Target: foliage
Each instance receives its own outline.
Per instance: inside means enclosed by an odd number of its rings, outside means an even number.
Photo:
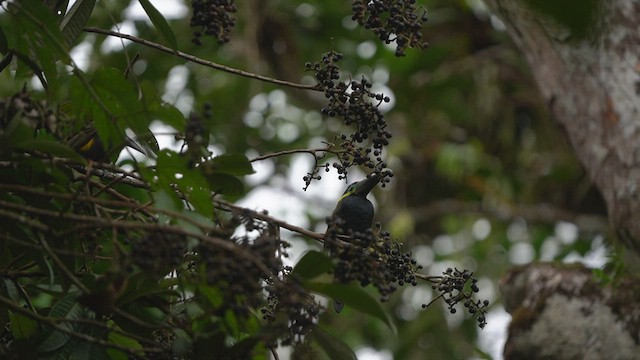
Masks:
[[[328,1],[191,1],[191,14],[172,19],[147,0],[139,0],[146,18],[132,22],[125,19],[125,2],[76,1],[68,11],[66,2],[3,1],[0,17],[0,114],[0,238],[0,324],[7,326],[2,334],[1,356],[21,358],[37,350],[42,357],[153,358],[268,358],[277,346],[292,345],[296,357],[353,358],[358,345],[392,349],[395,358],[422,358],[426,350],[435,358],[469,358],[479,328],[471,321],[449,326],[433,300],[444,299],[444,313],[464,306],[484,327],[489,304],[474,297],[510,264],[506,254],[526,238],[540,258],[558,220],[575,222],[578,210],[602,212],[601,200],[583,179],[582,171],[552,128],[521,63],[496,32],[464,2],[427,2],[433,24],[426,23],[425,10],[411,1]],[[385,229],[345,238],[336,234],[328,237],[340,250],[306,252],[295,265],[291,264],[292,245],[301,238],[313,250],[325,237],[310,230],[326,219],[309,211],[309,224],[303,228],[237,204],[257,185],[246,179],[265,163],[274,165],[263,181],[287,174],[296,153],[312,159],[302,183],[309,190],[323,180],[319,173],[336,171],[340,180],[358,174],[358,168],[387,174],[377,200],[387,199],[377,212]],[[113,164],[86,160],[67,141],[90,121],[113,161],[131,135],[148,156],[128,156]],[[341,299],[351,311],[335,315],[317,295]],[[587,242],[562,245],[553,258],[591,250]],[[72,51],[87,45],[90,62],[81,65]],[[177,148],[160,148],[158,141],[167,136],[180,142]],[[489,230],[481,242],[472,230],[488,222]],[[175,73],[185,74],[185,87],[173,89]],[[452,237],[455,249],[447,251],[441,233]],[[431,47],[421,52],[423,37],[428,31]],[[356,284],[335,284],[327,273]],[[428,311],[414,312],[415,305],[429,304]],[[127,39],[114,48],[107,39]],[[159,123],[170,132],[152,131]],[[335,329],[351,329],[337,337]],[[581,228],[580,238],[591,236]]]
[[[2,320],[8,325],[2,352],[18,359],[36,348],[40,356],[49,357],[171,357],[263,358],[278,345],[303,347],[311,338],[331,356],[352,357],[346,347],[315,324],[323,307],[312,293],[343,298],[346,305],[394,326],[389,317],[368,292],[347,285],[318,282],[315,273],[283,265],[289,243],[280,237],[280,227],[319,239],[323,237],[233,204],[244,192],[241,177],[253,173],[252,161],[243,155],[227,151],[216,156],[208,150],[212,108],[207,104],[203,116],[194,111],[187,117],[159,97],[153,85],[130,74],[139,58],[131,58],[126,69],[101,68],[87,74],[69,54],[81,29],[97,9],[94,1],[77,1],[68,12],[65,3],[37,4],[18,2],[5,4],[2,33],[5,37],[3,75],[18,83],[36,75],[45,92],[22,90],[2,101],[2,218],[12,221],[3,226],[3,263]],[[323,91],[329,100],[325,113],[356,129],[351,135],[341,135],[340,151],[329,144],[323,152],[337,154],[341,161],[338,172],[346,179],[348,168],[363,164],[387,178],[382,152],[391,136],[378,106],[390,98],[371,92],[367,79],[343,83],[336,63],[342,56],[331,50],[314,67],[317,87],[286,83],[215,65],[225,71],[283,85]],[[378,238],[370,233],[367,241],[339,240],[346,249],[334,272],[343,276],[342,282],[357,278],[363,287],[373,282],[384,300],[403,283],[417,284],[416,261],[402,253],[387,231]],[[234,23],[227,14],[237,10],[233,4],[194,2],[191,26],[196,28],[194,43],[200,44],[201,31],[226,43]],[[126,146],[139,148],[124,133],[129,128],[150,157],[147,161],[125,160],[130,169],[94,161],[112,159]],[[178,46],[172,28],[151,2],[139,1],[157,31],[176,53]],[[150,122],[159,121],[176,129],[175,137],[185,141],[181,151],[159,148]],[[89,31],[123,37],[169,53],[163,46],[143,39],[93,28]],[[399,53],[416,43],[398,36]],[[307,188],[313,180],[321,180],[316,167],[305,179]],[[354,263],[364,253],[362,264],[345,271],[344,260]],[[74,140],[79,130],[87,134],[82,140]],[[401,22],[395,14],[386,21]],[[319,261],[332,264],[323,254]]]

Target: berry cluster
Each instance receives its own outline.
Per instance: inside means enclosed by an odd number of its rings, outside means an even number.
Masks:
[[[415,0],[353,0],[352,7],[353,14],[352,19],[357,22],[362,26],[373,31],[379,38],[387,44],[395,41],[397,46],[395,53],[396,56],[404,56],[407,48],[423,48],[429,45],[422,40],[422,35],[421,31],[423,24],[427,21],[426,12],[421,15],[416,14],[417,9],[415,4]]]
[[[441,277],[433,278],[434,282],[432,288],[440,293],[447,305],[449,310],[452,314],[456,312],[455,306],[461,301],[470,314],[474,315],[478,314],[477,318],[478,326],[483,329],[486,324],[486,311],[489,305],[489,300],[473,300],[473,294],[478,292],[477,279],[473,277],[473,273],[467,270],[460,271],[456,268],[448,268]],[[422,305],[423,308],[428,307],[427,303]]]
[[[131,251],[130,255],[134,264],[144,271],[157,276],[164,276],[180,265],[186,250],[185,242],[183,237],[175,234],[168,233],[157,231],[148,234],[139,240],[131,241]]]
[[[226,241],[234,242],[242,252],[229,250],[204,241],[198,247],[199,262],[204,268],[204,273],[207,283],[219,288],[223,299],[219,308],[213,311],[222,316],[226,310],[231,310],[239,317],[248,317],[252,308],[259,307],[264,301],[263,289],[265,281],[271,281],[263,269],[256,265],[256,260],[263,264],[273,275],[282,271],[282,263],[279,255],[289,244],[279,239],[277,228],[248,216],[242,216],[239,220],[244,224],[247,231],[256,230],[260,232],[257,238],[251,239],[245,236],[231,238]]]
[[[381,225],[376,223],[377,235],[369,229],[366,233],[348,231],[348,244],[339,241],[344,237],[345,232],[340,229],[340,219],[328,219],[328,231],[325,238],[326,247],[333,256],[338,259],[334,272],[334,278],[341,283],[348,283],[356,280],[361,286],[374,285],[380,294],[382,301],[387,301],[389,297],[398,287],[406,284],[417,285],[415,271],[423,268],[407,253],[402,253],[401,244],[392,240],[389,233],[385,231],[379,231]]]
[[[13,343],[14,337],[13,333],[11,330],[11,324],[8,322],[3,325],[0,331],[0,357],[7,359],[15,359],[15,356],[10,356],[11,352],[11,344]]]
[[[316,301],[315,297],[307,292],[292,279],[289,278],[287,283],[280,284],[280,286],[272,285],[268,286],[266,290],[268,291],[267,305],[262,308],[263,319],[270,322],[275,333],[281,333],[284,335],[280,339],[280,345],[285,346],[293,344],[299,345],[311,331],[313,324],[317,321],[321,308],[320,304]],[[284,313],[285,316],[276,316]]]
[[[387,166],[382,157],[382,153],[392,135],[387,129],[387,124],[379,107],[384,102],[390,102],[389,97],[371,92],[372,84],[364,77],[359,81],[340,82],[340,69],[336,63],[342,59],[342,55],[333,51],[324,54],[320,62],[306,64],[307,71],[313,71],[319,87],[323,92],[329,103],[322,110],[323,115],[340,119],[348,126],[354,128],[353,133],[341,135],[339,145],[342,150],[338,154],[339,161],[332,164],[337,170],[341,179],[346,178],[349,167],[363,165],[373,170],[380,172]],[[315,168],[307,177],[306,181],[308,182],[317,177],[318,170],[323,167],[328,171],[328,165]]]
[[[199,163],[203,158],[210,156],[207,147],[209,144],[209,130],[206,125],[211,120],[212,114],[211,103],[205,103],[204,107],[204,111],[202,116],[197,113],[193,112],[190,114],[187,122],[185,128],[184,140],[187,147],[187,154],[190,160],[191,164]]]
[[[236,21],[232,14],[237,11],[236,6],[232,0],[192,0],[192,16],[190,25],[194,30],[194,36],[192,42],[198,46],[202,44],[200,39],[203,34],[209,36],[215,37],[220,44],[227,43],[230,39],[230,31],[235,25]]]
[[[162,328],[164,329],[157,329],[152,331],[153,340],[157,345],[158,347],[162,348],[167,349],[167,351],[161,352],[145,352],[144,358],[150,360],[182,360],[186,358],[174,355],[172,351],[170,350],[172,347],[176,337],[174,333],[168,329]]]

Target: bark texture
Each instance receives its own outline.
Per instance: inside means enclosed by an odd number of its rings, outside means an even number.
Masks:
[[[529,62],[541,92],[557,120],[563,127],[578,157],[601,192],[607,204],[610,222],[622,242],[636,252],[640,253],[640,30],[640,0],[604,0],[599,2],[596,14],[597,20],[588,36],[578,40],[568,29],[557,23],[544,14],[533,10],[522,0],[485,0],[488,6],[505,23],[508,32]]]
[[[640,284],[632,279],[623,279],[615,286],[603,286],[593,275],[591,270],[578,266],[546,264],[532,264],[512,270],[502,283],[501,288],[506,309],[513,317],[504,351],[505,360],[540,359],[556,359],[560,360],[575,359],[601,359],[624,360],[637,359],[640,352]]]

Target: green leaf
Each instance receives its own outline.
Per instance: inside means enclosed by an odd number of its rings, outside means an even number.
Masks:
[[[240,176],[255,173],[254,169],[252,167],[251,163],[245,155],[239,154],[225,154],[214,157],[210,162],[213,171],[217,173],[222,173],[232,175]]]
[[[240,330],[238,320],[235,314],[232,310],[227,310],[224,315],[224,322],[226,325],[229,334],[234,337],[238,338],[240,334]]]
[[[80,360],[108,360],[107,348],[98,344],[85,341],[74,342],[73,351],[69,359]],[[91,326],[86,329],[83,333],[97,339],[105,340],[107,333],[107,329]]]
[[[144,107],[149,111],[150,115],[154,120],[157,119],[177,130],[178,132],[183,133],[185,129],[186,120],[183,114],[173,105],[163,102],[161,98],[158,94],[154,84],[153,84],[147,80],[140,82],[140,90],[142,93],[142,98],[141,100]]]
[[[190,166],[189,159],[171,150],[165,149],[158,153],[157,163],[156,167],[161,186],[168,186],[175,183],[186,199],[200,214],[207,216],[213,215],[213,206],[208,179],[204,177],[201,171]]]
[[[234,176],[226,174],[219,174],[215,173],[206,176],[208,181],[210,190],[214,192],[222,194],[228,197],[235,197],[240,196],[244,194],[244,185],[241,180]]]
[[[367,314],[384,322],[394,333],[397,331],[393,322],[389,316],[384,310],[378,301],[362,288],[356,285],[334,284],[311,282],[305,282],[303,286],[313,292],[319,293],[341,301],[346,305],[360,312]]]
[[[305,280],[308,280],[316,277],[329,271],[333,268],[333,263],[327,255],[321,252],[312,250],[307,252],[298,262],[291,273],[291,275],[296,275]]]
[[[10,299],[14,301],[20,301],[21,296],[18,289],[13,281],[7,278],[5,278],[1,280],[3,280],[5,288],[7,295],[9,295]]]
[[[168,191],[164,188],[152,193],[154,206],[162,210],[175,211],[180,212],[183,208],[181,200],[174,191]]]
[[[310,335],[313,340],[323,349],[330,359],[335,360],[353,360],[357,359],[355,354],[349,346],[339,339],[331,335],[319,326],[313,325],[313,329]]]
[[[144,296],[153,294],[164,288],[159,286],[159,282],[155,279],[143,273],[136,273],[130,277],[127,282],[127,286],[118,299],[117,304],[121,306],[129,303]]]
[[[199,284],[198,287],[199,292],[205,297],[214,308],[217,308],[223,304],[223,298],[218,288],[214,287],[204,284]]]
[[[38,151],[60,157],[67,158],[80,163],[86,163],[85,159],[79,154],[65,144],[54,140],[38,139],[33,139],[26,141],[22,141],[14,145],[15,148],[26,150],[31,150]]]
[[[70,0],[45,0],[45,3],[49,8],[53,9],[54,13],[60,18],[63,18],[66,13],[68,7],[69,1]]]
[[[72,6],[61,22],[60,27],[63,36],[68,46],[72,46],[93,12],[96,0],[77,0]]]
[[[51,310],[48,317],[71,319],[77,319],[81,317],[83,309],[78,303],[74,295],[68,295],[56,303]],[[50,352],[58,349],[65,345],[70,340],[70,335],[61,331],[54,329],[49,335],[38,347],[38,352]],[[74,324],[67,322],[61,322],[59,326],[69,330],[74,330]]]
[[[46,47],[37,46],[33,48],[33,52],[36,56],[39,65],[46,78],[46,84],[42,83],[48,90],[53,92],[57,91],[58,81],[58,68],[54,57],[52,52]]]
[[[119,345],[124,346],[130,349],[137,350],[143,349],[142,348],[141,344],[136,340],[116,332],[112,331],[109,334],[108,338],[110,342]],[[109,358],[117,360],[126,360],[129,358],[127,354],[119,350],[110,348],[107,351]]]
[[[0,25],[0,53],[6,53],[8,50],[8,41],[6,36],[2,27]]]
[[[27,3],[15,3],[9,4],[18,8],[16,20],[27,28],[27,33],[25,33],[31,44],[31,48],[40,47],[45,47],[53,53],[54,57],[61,60],[66,64],[71,64],[71,59],[68,52],[69,48],[66,43],[58,26],[58,20],[55,14],[40,2],[35,1],[31,1]]]
[[[179,110],[175,106],[168,104],[163,104],[154,110],[154,114],[161,121],[177,130],[179,132],[184,132],[186,122],[185,118]]]
[[[9,311],[9,317],[11,325],[11,331],[15,339],[24,339],[28,338],[34,334],[38,330],[38,325],[36,321],[23,315]]]
[[[175,51],[177,51],[177,41],[175,36],[171,28],[164,17],[162,15],[151,3],[149,0],[139,0],[140,3],[156,28],[169,44],[171,48]]]

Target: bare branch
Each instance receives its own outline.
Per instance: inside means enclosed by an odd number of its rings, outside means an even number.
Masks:
[[[307,85],[280,80],[244,71],[219,64],[211,61],[205,60],[189,54],[169,48],[157,43],[130,35],[108,30],[91,27],[83,29],[87,32],[95,33],[112,36],[129,40],[151,48],[157,50],[170,54],[188,61],[233,74],[274,84],[279,85],[306,90],[320,91],[315,85]]]

